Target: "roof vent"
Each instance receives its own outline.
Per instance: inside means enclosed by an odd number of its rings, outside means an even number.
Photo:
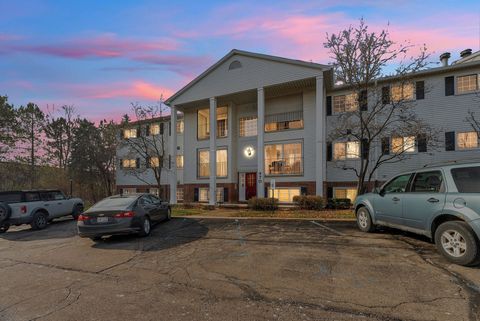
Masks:
[[[230,70],[239,69],[243,66],[242,65],[238,60],[234,60],[236,61],[231,62],[228,69]]]
[[[449,52],[445,52],[440,55],[440,60],[442,64],[443,67],[448,66],[448,60],[450,57],[451,56]]]
[[[472,53],[472,49],[466,49],[460,52],[461,59],[462,58],[464,58],[471,55]]]

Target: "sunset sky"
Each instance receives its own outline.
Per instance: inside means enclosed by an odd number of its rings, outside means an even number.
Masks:
[[[409,40],[414,45],[426,44],[435,62],[443,51],[452,52],[452,60],[457,59],[461,50],[468,48],[479,51],[480,33],[480,1],[392,1],[388,0],[332,1],[236,1],[232,2],[211,0],[199,1],[88,1],[23,1],[0,0],[0,95],[8,94],[10,102],[19,105],[32,101],[44,109],[48,106],[75,105],[81,115],[96,120],[107,118],[119,119],[121,115],[129,112],[131,102],[153,104],[162,95],[168,97],[233,48],[323,63],[330,62],[329,54],[323,47],[326,33],[337,32],[362,18],[375,30],[388,27],[394,40],[399,41]]]

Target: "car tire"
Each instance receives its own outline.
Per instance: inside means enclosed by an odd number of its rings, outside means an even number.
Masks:
[[[168,208],[167,213],[167,217],[166,219],[167,221],[171,220],[172,211],[171,208]]]
[[[149,217],[147,216],[145,216],[142,222],[142,226],[140,231],[139,234],[140,236],[144,237],[149,235],[151,231],[151,221]]]
[[[0,228],[0,234],[3,233],[7,232],[10,227],[10,224],[9,223],[5,223],[1,225]]]
[[[74,220],[77,220],[79,215],[83,212],[83,206],[79,204],[75,206],[72,213],[72,216]]]
[[[474,233],[468,225],[468,224],[462,221],[448,221],[442,224],[435,230],[435,243],[438,250],[445,258],[454,263],[460,265],[468,266],[477,264],[480,260],[480,249],[478,241]]]
[[[369,210],[364,206],[361,206],[356,212],[356,219],[358,228],[363,232],[365,232],[369,233],[374,231],[375,230],[375,226],[371,217]]]
[[[48,218],[45,212],[37,212],[33,215],[33,219],[31,223],[30,224],[32,229],[37,230],[45,229],[48,223]]]
[[[11,207],[7,204],[3,202],[0,202],[0,223],[2,223],[4,221],[8,220],[11,214]]]

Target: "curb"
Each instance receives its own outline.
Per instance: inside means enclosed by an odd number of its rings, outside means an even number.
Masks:
[[[342,222],[355,222],[355,219],[351,218],[306,218],[282,217],[242,217],[220,216],[215,216],[193,215],[184,215],[180,216],[172,216],[172,218],[195,219],[211,219],[234,220],[287,220],[317,221],[321,221]]]

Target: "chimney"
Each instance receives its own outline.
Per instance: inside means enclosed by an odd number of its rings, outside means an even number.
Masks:
[[[461,59],[462,58],[464,58],[471,55],[472,53],[472,49],[466,49],[460,52]]]
[[[443,67],[448,66],[448,60],[450,57],[451,56],[449,52],[446,52],[440,55],[440,60],[442,64]]]

